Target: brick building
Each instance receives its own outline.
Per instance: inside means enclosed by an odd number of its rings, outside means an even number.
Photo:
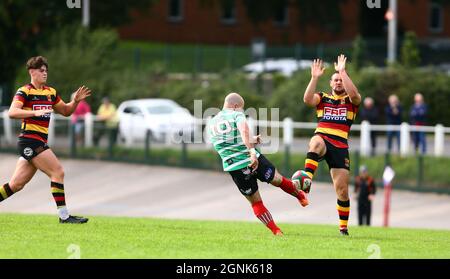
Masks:
[[[247,12],[242,0],[232,0],[228,6],[220,5],[219,0],[213,1],[213,5],[206,5],[200,0],[160,0],[153,5],[148,12],[133,11],[133,22],[118,29],[122,39],[145,40],[172,43],[236,44],[247,45],[254,39],[261,38],[271,45],[282,45],[298,43],[309,44],[350,41],[358,34],[362,34],[366,37],[381,38],[386,36],[386,24],[385,15],[389,0],[382,0],[380,9],[368,9],[365,0],[349,0],[342,2],[339,8],[341,10],[340,31],[330,31],[316,24],[301,25],[299,19],[302,15],[296,5],[295,1],[287,1],[285,6],[274,12],[275,16],[271,19],[256,25],[247,17]],[[442,5],[434,3],[430,0],[398,0],[399,34],[409,30],[414,30],[420,39],[450,38],[450,5]]]

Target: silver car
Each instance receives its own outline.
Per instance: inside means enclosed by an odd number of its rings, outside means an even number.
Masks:
[[[121,103],[118,109],[119,117],[119,130],[120,138],[124,140],[130,139],[134,141],[141,141],[145,140],[148,132],[152,140],[161,141],[166,141],[168,136],[174,139],[185,138],[191,138],[195,130],[195,118],[191,115],[189,111],[170,99],[137,99],[135,100],[129,100]]]

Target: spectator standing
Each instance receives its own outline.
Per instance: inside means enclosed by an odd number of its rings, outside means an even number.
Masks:
[[[363,107],[360,112],[360,117],[362,121],[367,121],[371,124],[377,124],[379,116],[378,110],[377,109],[374,105],[374,100],[370,97],[366,97],[363,103]],[[373,156],[375,155],[377,140],[377,132],[372,130],[371,131],[370,135],[371,143],[371,155]]]
[[[400,104],[398,97],[395,95],[391,95],[388,100],[388,104],[385,109],[387,124],[390,125],[400,125],[402,122],[402,107]],[[392,152],[392,142],[395,137],[396,139],[398,150],[400,149],[400,131],[398,130],[389,130],[387,133],[388,148],[388,152]]]
[[[427,106],[424,101],[423,95],[420,93],[416,93],[414,97],[414,104],[411,109],[410,114],[410,121],[411,125],[421,126],[425,126],[426,124],[427,110]],[[421,131],[416,131],[412,133],[415,150],[417,152],[419,151],[419,147],[421,147],[421,153],[424,154],[426,153],[426,137],[425,132]]]
[[[98,146],[101,139],[105,132],[109,132],[109,136],[110,135],[114,145],[116,141],[118,132],[118,124],[119,122],[118,117],[117,110],[115,105],[111,103],[108,97],[104,97],[102,100],[102,104],[97,111],[97,115],[98,127],[96,130],[96,134],[94,138],[94,142],[95,146]]]

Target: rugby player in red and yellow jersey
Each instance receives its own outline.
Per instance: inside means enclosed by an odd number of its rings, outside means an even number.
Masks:
[[[52,111],[65,116],[70,116],[76,108],[79,102],[89,96],[92,92],[86,87],[82,86],[76,92],[72,102],[66,104],[57,93],[56,90],[46,85],[48,70],[48,64],[46,59],[41,56],[29,58],[27,65],[27,69],[31,79],[30,83],[18,89],[9,110],[9,117],[15,119],[22,119],[21,133],[18,140],[18,149],[20,156],[13,175],[10,181],[0,187],[0,202],[11,196],[22,189],[31,179],[38,169],[48,175],[51,181],[51,191],[57,206],[60,223],[86,223],[89,219],[70,215],[66,207],[64,189],[64,171],[60,162],[47,144],[48,130],[51,115]]]
[[[347,58],[343,55],[339,55],[337,63],[334,63],[336,72],[331,77],[330,84],[332,91],[328,93],[323,92],[317,93],[316,88],[318,80],[323,74],[325,69],[321,60],[315,60],[311,68],[311,72],[312,78],[304,94],[304,103],[311,107],[315,107],[317,111],[318,125],[314,135],[310,141],[305,166],[303,172],[312,180],[319,161],[325,159],[329,167],[332,180],[337,196],[337,207],[339,218],[340,232],[344,235],[348,235],[348,231],[347,227],[350,210],[350,203],[348,191],[350,162],[348,148],[348,134],[361,102],[361,97],[356,87],[345,70]],[[309,187],[303,185],[305,190],[309,192]]]

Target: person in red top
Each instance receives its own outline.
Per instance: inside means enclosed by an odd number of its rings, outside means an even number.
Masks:
[[[83,138],[83,133],[85,125],[85,118],[86,114],[90,113],[91,111],[90,105],[84,100],[81,100],[71,117],[71,122],[73,126],[74,129],[75,139],[78,144],[82,144],[84,143]],[[72,101],[75,96],[75,94],[72,94]]]
[[[343,235],[348,235],[348,219],[350,211],[350,202],[348,192],[350,162],[348,148],[348,133],[352,124],[355,119],[358,108],[361,102],[361,96],[346,71],[346,62],[347,58],[341,54],[335,64],[335,72],[332,76],[330,82],[330,86],[332,90],[330,93],[316,91],[318,79],[323,75],[325,69],[321,60],[314,60],[311,70],[312,78],[304,94],[304,103],[311,107],[315,107],[317,112],[318,124],[315,135],[311,138],[303,172],[310,180],[302,185],[304,191],[309,193],[314,173],[320,160],[325,159],[329,167],[332,180],[337,196],[337,208],[339,217],[340,233]]]
[[[21,190],[31,179],[38,169],[48,175],[51,181],[51,191],[57,206],[60,223],[86,223],[89,219],[70,215],[66,206],[64,188],[64,171],[60,162],[47,144],[48,133],[48,129],[50,121],[51,113],[55,112],[65,116],[70,116],[74,111],[79,103],[87,97],[91,95],[91,91],[85,86],[78,88],[72,101],[66,104],[57,93],[55,89],[46,85],[48,70],[48,64],[46,58],[40,56],[29,58],[27,65],[27,69],[31,79],[30,83],[20,88],[15,95],[9,110],[9,117],[15,119],[22,119],[21,133],[18,140],[18,149],[20,156],[13,175],[9,182],[0,187],[0,202],[10,197],[15,193]]]

